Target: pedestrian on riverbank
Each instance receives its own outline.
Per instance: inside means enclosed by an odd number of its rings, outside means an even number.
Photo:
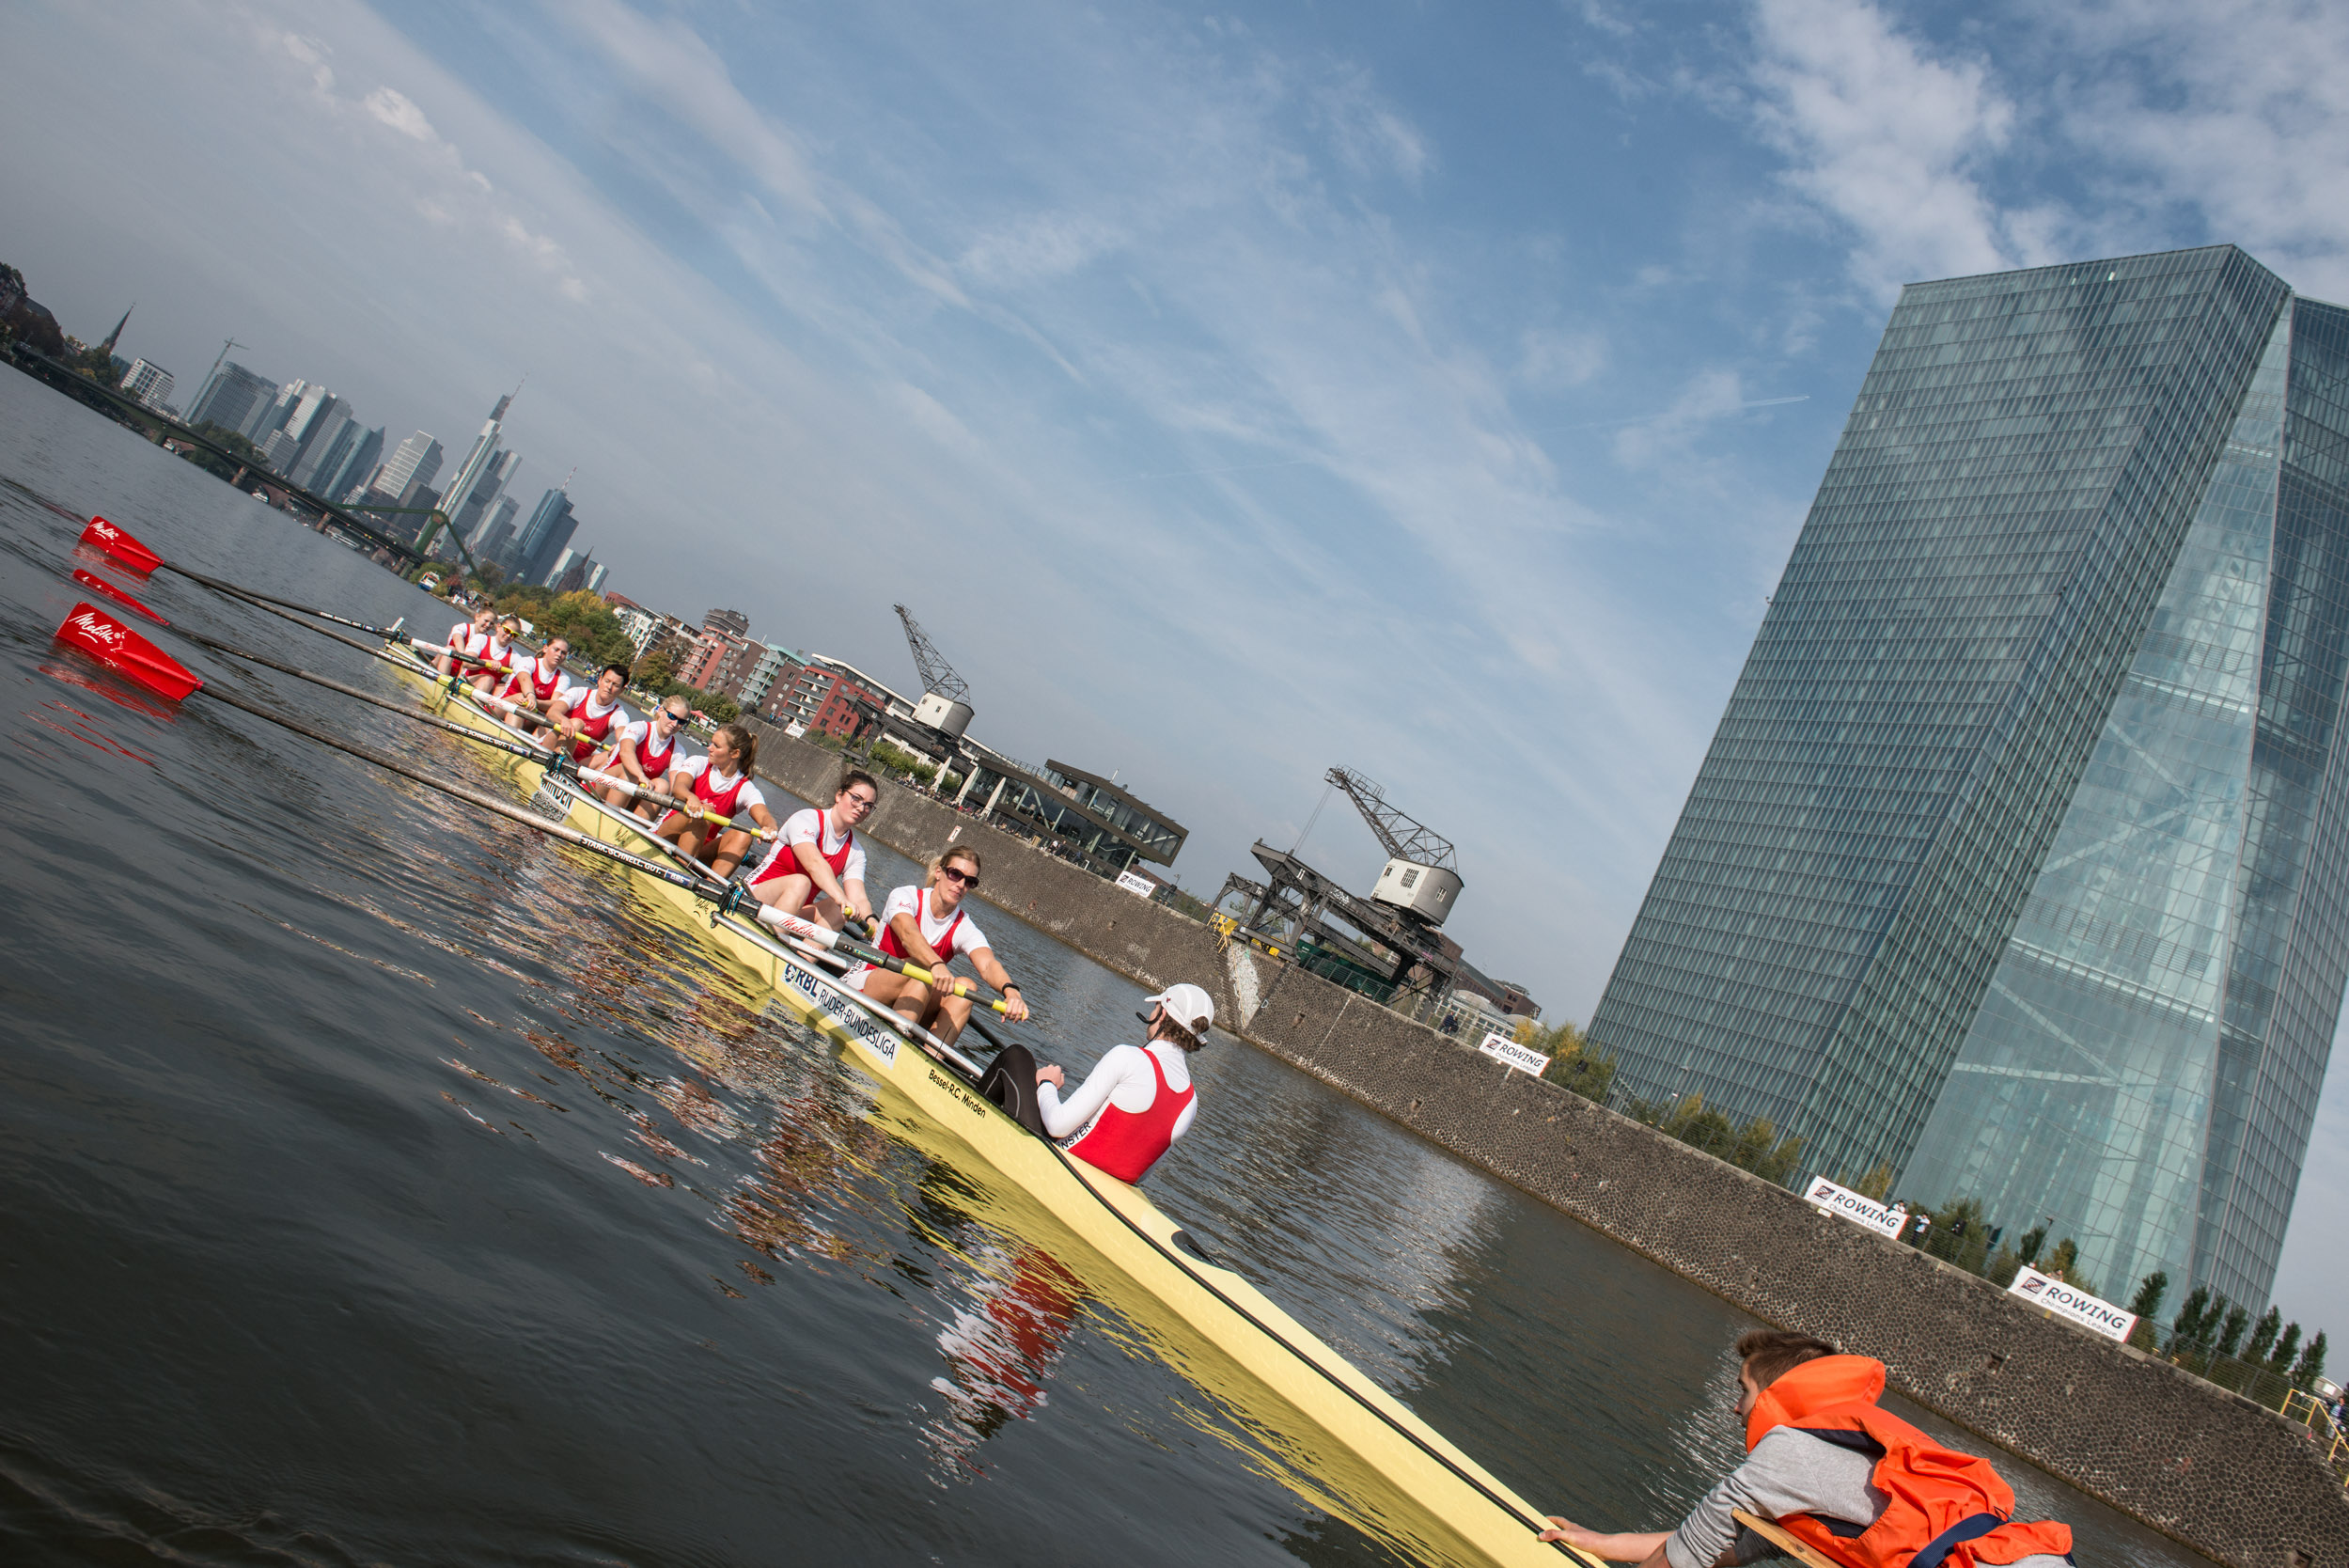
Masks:
[[[1735,1341],[1741,1363],[1737,1413],[1744,1424],[1748,1459],[1709,1491],[1675,1531],[1606,1534],[1555,1517],[1543,1541],[1562,1541],[1603,1558],[1657,1568],[1704,1568],[1754,1561],[1782,1550],[1734,1518],[1739,1511],[1771,1522],[1839,1568],[2067,1568],[2072,1531],[2059,1522],[2013,1520],[2014,1495],[1987,1461],[1946,1448],[1918,1429],[1879,1408],[1886,1369],[1873,1358],[1841,1354],[1823,1340],[1777,1330],[1753,1330]]]

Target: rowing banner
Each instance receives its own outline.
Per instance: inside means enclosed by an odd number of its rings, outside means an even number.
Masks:
[[[1805,1201],[1885,1235],[1898,1237],[1910,1215],[1904,1204],[1889,1207],[1824,1177],[1814,1179],[1804,1191]]]
[[[1516,1043],[1496,1032],[1486,1034],[1478,1050],[1503,1062],[1513,1070],[1522,1071],[1538,1077],[1546,1070],[1551,1058]]]
[[[2027,1265],[2020,1269],[2008,1293],[2116,1341],[2125,1341],[2138,1320],[2136,1316],[2109,1303],[2076,1291],[2063,1281]]]
[[[1128,870],[1120,871],[1116,879],[1116,884],[1126,890],[1147,899],[1153,898],[1157,886],[1146,877]]]

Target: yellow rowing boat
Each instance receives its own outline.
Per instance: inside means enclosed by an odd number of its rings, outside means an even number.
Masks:
[[[816,961],[743,917],[722,914],[685,888],[637,873],[630,885],[760,981],[784,1008],[847,1050],[847,1058],[884,1087],[891,1130],[975,1178],[979,1218],[1073,1263],[1084,1281],[1150,1337],[1155,1351],[1184,1378],[1231,1407],[1273,1452],[1282,1482],[1309,1501],[1428,1560],[1554,1565],[1563,1557],[1596,1566],[1596,1560],[1535,1539],[1543,1520],[1529,1505],[1239,1275],[1208,1260],[1141,1189],[1105,1175],[1033,1135],[975,1090],[968,1074],[932,1041],[841,984]],[[518,787],[568,826],[641,856],[678,864],[675,852],[631,814],[609,808],[533,760],[508,759]],[[516,733],[464,696],[451,696],[421,662],[399,666],[445,717],[508,743]]]

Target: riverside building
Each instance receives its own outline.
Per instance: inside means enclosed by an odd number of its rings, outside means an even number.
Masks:
[[[1806,1170],[1852,1179],[1887,1161],[1898,1196],[1929,1204],[1975,1196],[2010,1235],[2040,1223],[2080,1243],[2080,1278],[2122,1299],[2153,1269],[2255,1303],[2268,1297],[2349,969],[2349,775],[2340,735],[2349,631],[2349,310],[2306,299],[2232,245],[1911,285],[1902,295],[1589,1030],[1628,1092],[1657,1100],[1695,1093],[1735,1117],[1763,1115],[1805,1140]]]

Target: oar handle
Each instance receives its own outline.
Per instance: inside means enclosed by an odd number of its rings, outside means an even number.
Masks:
[[[979,997],[975,991],[963,989],[975,983],[943,970],[935,971],[889,954],[821,925],[783,912],[771,905],[762,905],[757,914],[760,921],[810,945],[845,955],[874,967],[897,973],[927,984],[940,986],[999,1013],[1008,1013],[1007,1004],[1000,1000]]]

